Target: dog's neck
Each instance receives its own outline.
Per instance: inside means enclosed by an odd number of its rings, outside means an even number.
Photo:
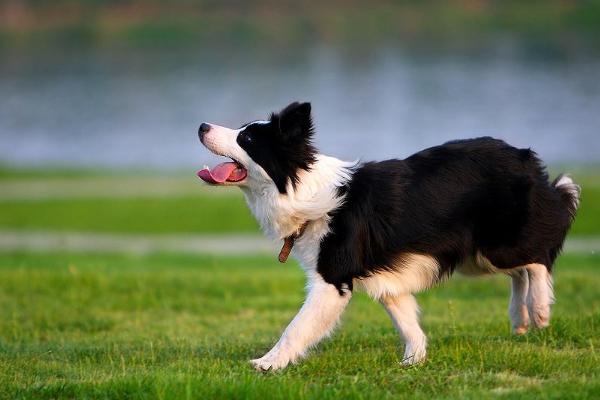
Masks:
[[[346,183],[351,177],[353,168],[357,162],[345,162],[335,158],[318,154],[317,159],[309,171],[301,170],[298,175],[298,182],[295,189],[289,181],[286,194],[280,194],[272,181],[266,179],[260,182],[256,182],[243,188],[249,208],[267,235],[275,239],[283,239],[294,233],[307,221],[315,221],[328,218],[328,213],[340,206],[343,200],[339,195],[338,188]]]

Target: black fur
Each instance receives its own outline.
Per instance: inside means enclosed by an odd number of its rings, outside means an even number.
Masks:
[[[534,152],[528,149],[517,149],[500,140],[486,137],[452,142],[424,150],[404,160],[391,160],[367,163],[357,168],[351,181],[339,191],[346,196],[343,206],[331,213],[330,231],[322,241],[318,262],[318,271],[328,283],[335,285],[341,291],[346,286],[352,289],[352,280],[401,264],[403,255],[413,253],[433,256],[439,263],[442,270],[440,276],[450,275],[458,264],[479,252],[499,268],[506,269],[533,263],[542,263],[550,270],[560,250],[575,213],[573,195],[549,183],[548,175]]]
[[[279,113],[271,115],[269,123],[251,123],[238,134],[237,142],[249,155],[252,159],[264,169],[274,182],[280,193],[286,193],[286,187],[289,179],[294,189],[298,181],[298,173],[300,169],[309,170],[311,164],[315,162],[316,150],[312,143],[314,131],[311,115],[311,103],[300,103],[296,102],[289,105]]]

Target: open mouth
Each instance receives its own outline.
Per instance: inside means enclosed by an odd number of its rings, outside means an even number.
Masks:
[[[222,184],[239,182],[243,180],[247,177],[247,170],[238,162],[232,159],[232,161],[219,164],[211,169],[207,167],[197,172],[197,176],[204,181],[208,183],[217,185]]]

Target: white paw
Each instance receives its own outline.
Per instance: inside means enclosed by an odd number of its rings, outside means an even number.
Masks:
[[[290,362],[290,358],[284,355],[276,353],[276,354],[267,353],[266,355],[261,358],[252,360],[250,362],[255,369],[259,371],[273,371],[285,368]]]
[[[517,326],[513,326],[513,333],[516,335],[523,335],[527,333],[528,331],[529,326],[527,325],[519,325]]]
[[[550,305],[533,305],[530,310],[530,315],[533,323],[535,327],[540,329],[548,327],[550,322]]]
[[[413,348],[407,347],[403,358],[402,363],[405,366],[410,366],[418,364],[424,362],[426,358],[426,348],[424,347]]]
[[[516,335],[522,335],[526,334],[529,328],[530,321],[528,309],[526,305],[522,304],[520,305],[511,305],[510,310],[510,317],[511,317],[513,333]]]

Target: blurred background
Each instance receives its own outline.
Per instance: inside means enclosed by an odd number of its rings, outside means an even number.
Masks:
[[[432,1],[311,1],[65,0],[5,0],[0,3],[0,119],[0,231],[23,235],[23,228],[38,231],[161,233],[258,233],[238,191],[208,189],[195,176],[195,170],[218,161],[198,143],[197,128],[202,121],[233,127],[264,117],[295,100],[312,101],[320,151],[345,159],[378,159],[407,156],[420,149],[454,139],[491,135],[521,147],[532,147],[551,167],[553,175],[562,168],[576,173],[577,181],[585,183],[584,208],[574,231],[578,234],[600,233],[594,200],[600,177],[600,1],[502,1],[480,0]]]
[[[323,152],[348,159],[365,158],[404,157],[424,147],[452,139],[488,135],[503,138],[518,146],[533,147],[545,160],[555,164],[596,164],[600,153],[600,1],[502,1],[480,0],[440,1],[312,1],[63,0],[5,0],[0,3],[0,162],[9,167],[57,167],[119,169],[187,170],[214,161],[197,145],[196,128],[203,120],[234,127],[261,118],[295,100],[312,101],[318,134],[317,143]]]

